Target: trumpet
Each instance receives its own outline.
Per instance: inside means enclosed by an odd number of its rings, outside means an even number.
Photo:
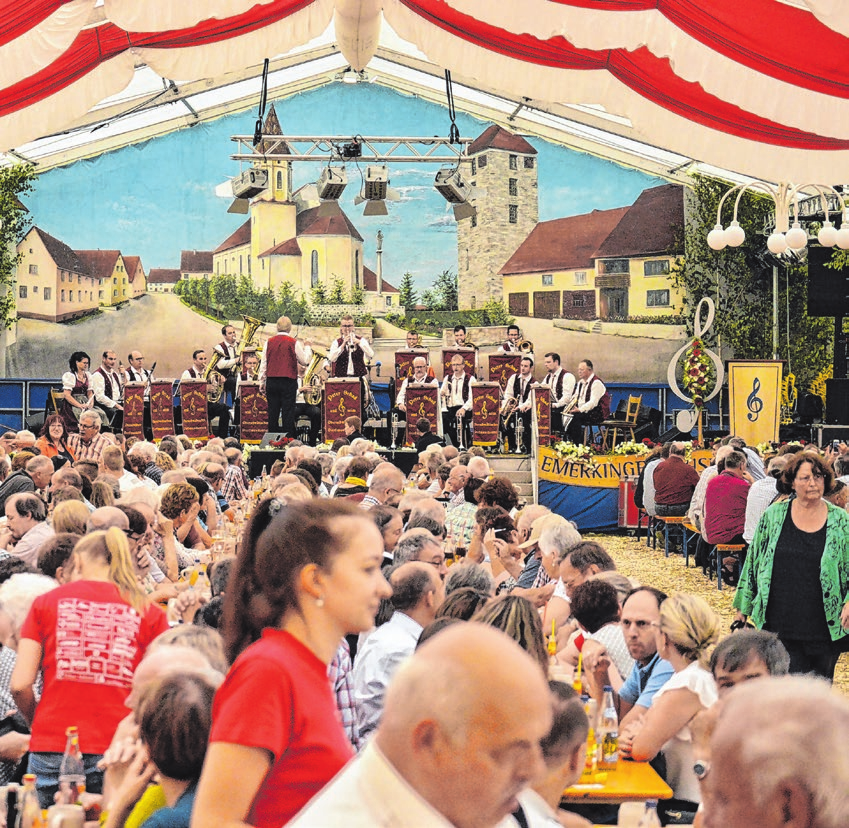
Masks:
[[[524,430],[524,424],[522,418],[517,414],[514,428],[515,444],[514,454],[522,454],[522,446]]]
[[[391,415],[391,424],[392,440],[390,448],[394,452],[396,448],[398,427],[398,422],[399,420],[397,412],[393,411]]]
[[[462,408],[458,411],[458,415],[456,419],[457,435],[457,448],[460,450],[464,450],[465,448],[463,444],[463,425]]]
[[[502,422],[503,426],[506,427],[510,419],[514,413],[519,403],[518,398],[514,397],[508,399],[501,414]]]

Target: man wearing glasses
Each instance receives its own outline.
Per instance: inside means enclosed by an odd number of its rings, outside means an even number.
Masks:
[[[145,358],[140,351],[132,351],[128,356],[128,367],[126,371],[127,381],[145,383],[143,398],[144,402],[143,429],[145,439],[149,441],[153,439],[150,408],[150,383],[152,379],[152,371],[144,368]]]
[[[372,475],[369,489],[360,503],[360,507],[367,510],[384,503],[392,497],[401,493],[405,480],[403,473],[391,463],[385,462],[378,465]]]
[[[101,421],[99,414],[91,409],[80,414],[79,427],[79,434],[68,434],[68,446],[76,460],[90,460],[96,462],[99,466],[103,451],[109,443],[108,439],[100,433]]]
[[[332,365],[332,376],[337,379],[352,376],[363,377],[367,375],[366,358],[371,359],[375,356],[371,345],[365,337],[357,337],[354,330],[354,319],[350,316],[345,316],[341,318],[340,330],[341,336],[333,342],[328,357]]]
[[[620,724],[619,748],[622,753],[629,757],[634,734],[628,729],[628,725],[638,720],[651,706],[655,694],[673,674],[672,666],[658,655],[655,628],[660,622],[660,606],[667,596],[662,592],[651,587],[643,586],[635,589],[627,596],[621,611],[621,624],[628,652],[636,662],[631,673],[614,696],[617,702]],[[584,669],[590,672],[602,685],[609,683],[607,677],[610,659],[605,647],[598,641],[586,640],[582,649]]]

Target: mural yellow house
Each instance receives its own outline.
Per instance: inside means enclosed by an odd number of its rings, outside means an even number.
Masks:
[[[147,277],[144,271],[143,265],[139,256],[123,256],[127,270],[128,282],[130,286],[130,298],[134,299],[143,295],[147,290]]]
[[[538,223],[500,271],[503,281],[503,290],[511,315],[542,318],[607,319],[640,316],[672,315],[681,306],[682,296],[669,279],[670,269],[683,241],[684,215],[683,187],[669,184],[645,190],[631,206],[609,210],[596,210],[591,213]]]
[[[34,225],[17,246],[17,252],[23,256],[17,269],[17,316],[57,322],[83,315],[99,306],[100,280],[92,274],[80,256],[66,244]]]
[[[126,266],[121,252],[117,250],[77,250],[77,254],[88,272],[99,281],[98,298],[100,306],[114,306],[129,300],[132,296]]]

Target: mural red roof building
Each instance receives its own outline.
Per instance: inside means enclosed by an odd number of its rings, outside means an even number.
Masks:
[[[596,251],[595,258],[614,258],[634,257],[683,251],[675,250],[682,244],[684,233],[684,210],[683,187],[676,184],[668,184],[644,190]]]
[[[526,140],[522,137],[512,133],[493,123],[469,145],[468,154],[473,155],[488,149],[496,149],[521,154],[537,154],[536,149]]]
[[[213,251],[193,251],[183,250],[181,253],[181,266],[180,268],[183,273],[212,273],[213,269]]]
[[[154,268],[150,270],[148,277],[148,285],[161,284],[175,284],[181,280],[181,271],[177,269],[170,269]]]
[[[597,249],[627,213],[630,208],[624,207],[610,210],[595,210],[588,214],[557,219],[539,223],[501,269],[500,273],[505,276],[546,271],[592,268]]]
[[[117,260],[121,255],[120,250],[77,250],[76,253],[85,268],[85,272],[98,279],[111,279]]]
[[[39,235],[47,251],[58,268],[80,274],[89,275],[87,268],[75,251],[63,242],[36,226],[32,229]]]
[[[363,266],[363,289],[366,291],[376,292],[378,290],[377,285],[377,274],[366,266]],[[398,289],[383,279],[382,284],[381,291],[385,293],[399,293]]]

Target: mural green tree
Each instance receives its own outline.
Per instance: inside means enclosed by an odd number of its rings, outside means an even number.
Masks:
[[[414,287],[413,278],[411,272],[405,272],[402,278],[399,289],[399,303],[401,307],[411,309],[416,305],[417,299],[417,294]]]
[[[774,208],[772,200],[759,194],[744,193],[736,217],[747,235],[741,247],[714,251],[707,245],[706,236],[716,223],[716,212],[719,201],[730,185],[714,179],[696,175],[690,195],[684,243],[685,257],[673,265],[670,276],[674,285],[684,290],[683,313],[691,333],[695,307],[703,296],[710,296],[717,306],[716,320],[707,339],[721,355],[745,359],[770,359],[772,352],[772,261],[767,257],[764,227]],[[782,328],[787,327],[788,313],[790,337],[783,335],[780,344],[780,357],[787,360],[800,388],[805,386],[832,360],[832,320],[807,317],[807,267],[790,264],[781,268],[779,283],[779,305],[782,309]],[[723,209],[722,222],[728,225],[732,210],[729,197]]]
[[[18,198],[31,191],[37,175],[32,165],[19,164],[0,169],[0,324],[4,330],[10,328],[15,320],[15,293],[14,288],[16,268],[22,257],[16,252],[16,246],[28,229],[32,220]]]
[[[439,299],[442,310],[453,311],[458,310],[458,275],[448,270],[444,270],[436,279],[434,286],[434,290]]]

